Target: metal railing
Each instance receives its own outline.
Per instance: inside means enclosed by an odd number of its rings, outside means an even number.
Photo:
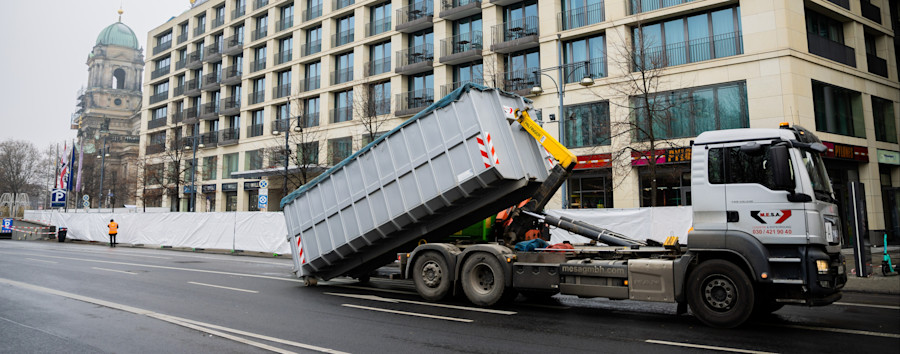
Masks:
[[[183,43],[188,40],[188,33],[186,32],[181,34],[177,37],[177,39],[179,44]]]
[[[380,98],[376,97],[372,103],[372,108],[375,115],[387,115],[391,113],[391,101],[389,97]]]
[[[264,128],[263,124],[254,124],[249,126],[249,137],[253,137],[260,136],[263,134],[263,128]]]
[[[880,8],[872,4],[867,0],[861,0],[860,2],[861,12],[862,16],[874,22],[881,24],[881,12]]]
[[[214,18],[212,22],[211,23],[211,29],[214,29],[224,24],[225,22],[225,18],[223,17],[217,17],[219,18]]]
[[[255,41],[265,37],[267,34],[267,27],[263,27],[252,31],[252,40]]]
[[[184,112],[182,111],[177,111],[179,112],[174,112],[172,116],[172,122],[173,124],[177,124],[182,122],[184,118]]]
[[[243,37],[236,34],[232,36],[225,39],[224,50],[222,51],[226,52],[230,52],[234,49],[240,47],[242,48],[243,44]]]
[[[887,62],[886,60],[871,54],[867,54],[867,62],[868,72],[885,77],[888,77],[888,73]]]
[[[210,132],[204,133],[199,137],[201,137],[200,141],[205,145],[205,148],[209,148],[217,146],[219,139],[218,135],[218,131],[214,131]]]
[[[512,91],[529,90],[533,87],[540,84],[540,78],[535,76],[533,72],[540,70],[538,67],[514,70],[503,73],[503,89],[507,91]]]
[[[268,4],[268,0],[255,0],[254,3],[254,10],[259,9],[267,5]]]
[[[165,100],[168,98],[168,91],[164,92],[161,92],[153,95],[149,98],[149,102],[150,104],[154,104]]]
[[[331,109],[331,122],[334,123],[343,122],[352,120],[353,110],[351,105],[347,107],[343,107]]]
[[[397,112],[402,111],[413,110],[422,108],[422,109],[434,103],[434,90],[431,88],[427,88],[423,89],[404,92],[396,95],[397,107]]]
[[[225,81],[229,80],[233,78],[238,78],[242,76],[242,69],[239,65],[235,65],[233,66],[227,67],[222,71],[223,75],[223,81]]]
[[[354,29],[348,29],[332,35],[332,47],[336,47],[344,45],[350,43],[354,40]]]
[[[288,62],[292,60],[292,50],[290,49],[288,50],[276,53],[275,59],[276,61],[276,65],[282,64]]]
[[[189,107],[184,111],[184,120],[187,124],[189,120],[196,119],[199,117],[199,111],[197,107]]]
[[[291,88],[291,84],[285,84],[283,85],[279,85],[273,88],[273,99],[275,99],[283,97],[290,95]]]
[[[607,73],[605,63],[605,58],[594,58],[586,61],[571,63],[562,66],[563,74],[565,83],[571,83],[578,82],[586,77],[595,78],[607,77]]]
[[[353,80],[353,66],[350,67],[336,70],[332,72],[332,77],[331,81],[333,85],[344,83]]]
[[[262,70],[266,68],[266,62],[264,58],[261,59],[256,61],[251,62],[251,72],[256,72]]]
[[[288,17],[288,18],[276,21],[276,31],[279,32],[287,29],[293,27],[293,17]]]
[[[160,153],[164,151],[165,151],[165,144],[163,143],[161,144],[151,144],[147,145],[145,152],[147,154],[153,154]]]
[[[814,33],[808,32],[807,34],[809,50],[810,53],[830,59],[843,64],[855,67],[856,65],[855,53],[854,49],[842,44]]]
[[[319,124],[319,112],[313,112],[309,113],[306,113],[301,116],[302,121],[304,125],[304,127],[311,127],[318,126]]]
[[[185,61],[186,59],[186,66],[192,66],[193,64],[197,64],[201,62],[203,54],[202,51],[195,51],[188,54],[187,55]]]
[[[376,75],[388,72],[391,70],[391,57],[386,57],[381,59],[370,61],[366,67],[366,71],[365,76],[369,76]]]
[[[184,60],[177,61],[175,65],[175,70],[177,70],[184,69],[186,65],[187,61],[187,59],[182,59]]]
[[[492,35],[493,43],[496,44],[510,41],[533,35],[538,35],[539,27],[539,18],[536,16],[530,16],[524,18],[499,24],[492,27]]]
[[[205,27],[195,27],[193,32],[195,37],[199,36],[205,33]]]
[[[474,3],[480,4],[482,2],[479,0],[442,0],[441,10],[447,10],[459,7],[468,5]],[[478,5],[479,9],[482,6]]]
[[[218,43],[214,43],[209,45],[205,47],[204,57],[204,61],[210,61],[215,60],[221,58],[222,48],[222,42]]]
[[[316,40],[308,43],[302,44],[301,49],[301,54],[304,56],[312,55],[321,51],[322,47],[321,40]]]
[[[166,116],[161,118],[153,119],[149,121],[148,122],[148,129],[152,129],[161,127],[166,125],[167,124],[167,120]]]
[[[311,7],[306,10],[303,11],[303,16],[302,16],[304,21],[309,21],[322,15],[322,5],[317,5]]]
[[[260,91],[251,92],[249,95],[250,104],[255,104],[263,102],[265,98],[264,97],[264,91],[262,90],[258,90]]]
[[[647,48],[642,51],[638,48],[635,52],[634,70],[641,68],[654,68],[678,65],[743,54],[742,35],[740,31],[721,34],[715,36],[699,38],[688,41],[673,43],[662,46],[658,46]]]
[[[221,144],[227,142],[239,140],[240,134],[240,128],[238,127],[229,128],[223,129],[219,131],[220,136],[219,137],[219,143]]]
[[[482,31],[472,31],[472,32],[456,35],[447,39],[441,40],[441,57],[453,54],[474,50],[482,50]]]
[[[240,6],[240,7],[233,9],[231,14],[232,16],[232,20],[236,19],[246,14],[246,6]]]
[[[433,1],[429,0],[416,2],[396,10],[397,20],[397,24],[400,25],[415,21],[429,16],[433,16]]]
[[[151,79],[155,79],[170,73],[170,67],[168,64],[167,66],[161,67],[155,70],[151,73]]]
[[[684,3],[690,2],[695,0],[626,0],[627,14],[631,15],[651,11]]]
[[[212,101],[214,102],[210,102],[203,104],[203,106],[202,115],[206,116],[213,115],[218,115],[219,111],[219,102],[217,101]]]
[[[155,55],[160,53],[170,48],[171,48],[172,42],[171,40],[168,41],[159,43],[156,47],[153,48],[153,54]]]
[[[558,31],[567,30],[581,27],[602,22],[605,20],[604,7],[604,3],[600,2],[586,6],[572,9],[558,13],[557,19]]]
[[[377,20],[373,22],[368,23],[365,27],[366,31],[366,37],[375,35],[390,31],[391,29],[391,18],[387,17],[383,18]]]
[[[425,44],[401,50],[397,52],[397,66],[402,66],[430,61],[434,59],[433,44],[431,43],[425,43]]]
[[[320,88],[320,76],[312,76],[305,79],[300,80],[300,85],[299,85],[301,92],[311,91]]]
[[[233,110],[239,110],[241,105],[240,96],[234,97],[228,97],[220,100],[220,104],[222,112]]]
[[[354,4],[356,2],[353,0],[333,0],[333,10],[337,10]]]
[[[204,75],[203,79],[203,83],[201,87],[219,86],[221,81],[221,75],[218,73],[213,72],[213,73],[208,74]]]
[[[482,79],[473,79],[469,80],[465,80],[443,85],[441,87],[441,96],[445,96],[454,90],[462,86],[467,83],[472,83],[481,85],[485,85],[485,81]]]

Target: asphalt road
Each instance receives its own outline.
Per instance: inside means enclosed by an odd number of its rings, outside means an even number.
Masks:
[[[337,279],[309,289],[290,276],[290,260],[93,245],[49,242],[26,242],[3,240],[0,249],[0,352],[107,352],[126,353],[171,352],[214,353],[279,351],[284,352],[418,353],[461,352],[481,353],[514,352],[698,352],[712,350],[752,353],[894,352],[900,345],[900,296],[847,293],[838,305],[816,308],[788,306],[768,317],[731,331],[707,328],[690,315],[676,316],[674,304],[615,301],[558,296],[545,303],[531,303],[521,297],[509,305],[488,309],[476,308],[457,298],[434,305],[420,300],[409,282],[374,279],[366,286],[349,279]]]

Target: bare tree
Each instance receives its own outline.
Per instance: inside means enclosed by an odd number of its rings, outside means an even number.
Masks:
[[[321,148],[320,143],[323,133],[319,126],[321,118],[318,113],[309,114],[300,98],[291,98],[290,115],[299,120],[292,123],[285,120],[277,120],[274,128],[282,133],[278,135],[273,135],[262,154],[263,161],[268,161],[267,166],[271,168],[279,167],[284,168],[285,159],[287,155],[288,168],[293,167],[292,171],[283,176],[286,182],[286,190],[292,190],[304,185],[324,170],[325,165],[319,157]],[[285,150],[285,138],[283,134],[287,134],[288,150]]]
[[[9,139],[4,141],[0,142],[0,193],[29,193],[33,194],[41,190],[42,184],[39,177],[43,176],[42,170],[45,160],[37,148],[30,141]]]
[[[374,141],[382,131],[383,126],[390,120],[390,92],[385,92],[384,86],[378,85],[382,82],[375,83],[371,83],[368,76],[362,80],[361,84],[362,90],[355,90],[352,105],[354,118],[358,120],[363,130],[363,140],[369,142]]]
[[[179,197],[182,187],[190,183],[193,160],[193,144],[171,133],[167,140],[166,149],[159,154],[152,156],[148,159],[140,162],[141,175],[139,181],[144,191],[150,186],[162,189],[162,192],[170,198],[171,207],[173,211],[180,211]],[[197,160],[201,159],[202,153],[197,151]],[[200,171],[193,169],[195,173]]]

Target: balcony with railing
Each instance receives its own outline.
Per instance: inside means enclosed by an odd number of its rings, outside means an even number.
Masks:
[[[291,93],[291,85],[289,84],[282,84],[284,85],[279,85],[273,88],[273,99],[275,99],[285,97],[290,95]]]
[[[685,3],[691,2],[696,0],[625,0],[626,8],[626,13],[630,15],[642,13],[656,10]]]
[[[871,2],[867,0],[860,0],[861,13],[863,17],[877,23],[881,24],[881,9],[875,5],[871,4]]]
[[[201,68],[203,64],[202,59],[203,53],[200,51],[196,51],[194,52],[188,53],[185,60],[187,61],[185,67],[193,70]]]
[[[322,49],[322,45],[321,40],[315,40],[301,45],[301,54],[304,56],[308,56],[320,52]]]
[[[177,37],[178,44],[181,44],[187,41],[188,39],[188,33],[186,32],[181,34]]]
[[[221,26],[225,23],[225,18],[223,17],[217,17],[219,18],[214,18],[211,22],[211,27],[209,28],[213,29],[217,28]]]
[[[147,145],[145,152],[147,154],[156,154],[161,153],[165,151],[165,143],[151,143]]]
[[[316,18],[321,16],[322,14],[322,5],[317,5],[315,6],[309,7],[308,9],[303,11],[302,15],[303,21],[309,21]]]
[[[185,82],[184,96],[185,95],[189,97],[193,97],[200,96],[201,92],[200,88],[201,80],[202,79],[197,78],[190,80]]]
[[[281,20],[276,21],[276,32],[280,32],[288,29],[292,27],[293,27],[293,17],[288,17]]]
[[[302,114],[300,118],[305,127],[314,127],[319,125],[319,112],[310,112],[308,113]]]
[[[354,38],[354,29],[351,28],[332,35],[332,48],[344,45],[353,42]]]
[[[396,53],[395,73],[406,75],[410,75],[432,70],[434,53],[433,52],[433,44],[429,43],[425,43],[425,44],[401,50]]]
[[[850,7],[849,0],[827,0],[830,2],[844,8],[848,10],[850,10]]]
[[[354,4],[356,0],[333,0],[333,5],[332,10],[337,10]]]
[[[180,60],[175,63],[175,71],[180,70],[185,68],[187,61],[187,59],[182,59],[184,60]]]
[[[478,78],[479,79],[474,79],[455,82],[447,84],[441,86],[441,96],[446,96],[454,90],[466,84],[466,83],[470,83],[482,85],[486,85],[485,80]]]
[[[256,61],[254,61],[250,63],[250,67],[251,73],[256,72],[262,70],[266,68],[266,64],[265,57],[261,59]]]
[[[371,76],[389,72],[391,69],[391,57],[386,57],[384,58],[370,61],[365,67],[365,76]]]
[[[366,24],[365,29],[365,36],[367,37],[376,35],[387,32],[391,30],[391,18],[387,17]]]
[[[260,91],[251,92],[248,97],[250,102],[250,104],[255,104],[262,103],[265,99],[264,94],[264,90],[258,90]]]
[[[159,43],[156,47],[153,48],[153,55],[156,55],[162,52],[171,48],[172,43],[171,40],[170,40],[163,42]]]
[[[503,73],[502,78],[502,88],[507,91],[514,92],[521,95],[529,95],[531,88],[537,85],[540,85],[540,77],[535,75],[534,72],[540,70],[540,69],[536,67],[513,70]]]
[[[236,34],[224,40],[224,46],[223,51],[222,49],[223,54],[230,55],[235,55],[241,53],[243,50],[243,36]]]
[[[639,49],[634,51],[634,70],[636,71],[643,67],[648,69],[679,65],[743,54],[742,32],[725,33],[709,37],[698,38],[687,41],[646,48],[643,52]]]
[[[869,72],[878,75],[888,78],[888,69],[886,60],[871,54],[867,54],[867,68]]]
[[[220,114],[227,116],[232,116],[240,114],[240,110],[241,104],[239,95],[236,97],[228,97],[221,100],[220,105]]]
[[[376,116],[389,115],[391,112],[391,99],[388,97],[374,97],[370,104],[369,111],[373,113]]]
[[[263,135],[264,128],[263,124],[254,124],[249,126],[248,137],[255,137]]]
[[[213,102],[209,102],[202,105],[201,112],[199,116],[200,120],[217,120],[219,115],[219,104],[218,100]]]
[[[348,121],[352,120],[353,112],[352,105],[347,107],[343,107],[331,109],[330,113],[331,119],[331,123],[336,123]]]
[[[235,65],[233,66],[227,67],[222,70],[223,75],[222,80],[222,85],[235,85],[241,83],[242,73],[242,69],[240,65]]]
[[[265,37],[266,37],[267,33],[267,27],[261,27],[263,28],[256,29],[252,31],[252,41],[256,41]]]
[[[232,10],[231,17],[232,20],[234,20],[245,15],[246,13],[246,6],[241,6]]]
[[[276,53],[275,58],[275,65],[278,65],[289,62],[292,60],[292,51],[293,50],[289,49],[284,51]]]
[[[156,79],[170,73],[170,67],[171,66],[167,65],[166,66],[158,68],[151,73],[151,79]]]
[[[213,73],[207,74],[203,76],[203,81],[201,87],[201,91],[216,91],[220,89],[221,81],[221,74],[213,72]]]
[[[200,109],[197,107],[189,107],[183,111],[184,113],[184,117],[183,124],[190,125],[195,124],[199,122],[199,113]]]
[[[566,64],[562,66],[563,75],[565,83],[576,83],[587,77],[592,78],[602,78],[607,76],[607,71],[605,58],[594,58],[586,61],[582,61]]]
[[[320,76],[312,76],[305,79],[301,79],[299,85],[300,92],[305,92],[318,89],[320,88]]]
[[[445,39],[441,40],[441,55],[439,61],[442,63],[451,65],[476,60],[482,56],[482,31],[471,31],[473,32],[464,33]]]
[[[439,17],[449,20],[456,20],[473,15],[481,14],[481,0],[441,0],[441,10],[439,13]]]
[[[148,129],[153,129],[166,126],[167,122],[167,117],[161,117],[163,118],[158,118],[148,121]]]
[[[291,129],[291,124],[289,119],[277,119],[273,121],[273,133],[274,131],[281,132],[285,132]]]
[[[508,53],[536,47],[538,46],[539,24],[539,20],[537,16],[530,16],[524,18],[499,24],[492,27],[492,35],[493,43],[490,50],[499,53]]]
[[[221,146],[234,145],[238,143],[240,135],[240,131],[239,127],[233,127],[229,128],[223,129],[219,131],[219,139],[218,144]]]
[[[576,8],[560,12],[557,17],[558,30],[560,31],[572,29],[581,27],[602,22],[605,20],[604,7],[604,3],[600,2],[586,6]]]
[[[261,8],[267,5],[270,2],[267,0],[255,0],[254,3],[254,10],[260,9]]]
[[[222,43],[214,43],[205,47],[205,51],[202,60],[204,62],[218,62],[222,60]]]
[[[166,92],[161,92],[153,95],[149,97],[149,102],[151,105],[160,102],[164,101],[169,98],[168,97],[168,91],[164,91]]]
[[[434,26],[433,25],[433,1],[429,0],[416,2],[396,10],[397,21],[396,22],[396,30],[402,33],[410,33]]]
[[[177,111],[179,112],[174,112],[172,116],[172,122],[173,124],[177,124],[181,123],[184,119],[184,112],[182,111]]]
[[[195,27],[193,31],[194,37],[198,37],[205,33],[206,29],[205,30],[205,26],[197,26],[199,27]]]
[[[818,35],[814,33],[808,32],[807,34],[809,50],[810,53],[847,65],[854,67],[856,66],[856,61],[854,49],[845,45],[827,38]]]
[[[212,131],[210,132],[204,133],[200,135],[200,143],[204,144],[203,148],[210,148],[218,146],[219,136],[219,131]]]
[[[399,117],[413,115],[434,103],[434,90],[431,88],[420,89],[422,90],[409,91],[397,94],[395,99],[397,106],[396,105],[395,115]]]
[[[349,67],[347,68],[339,69],[331,72],[331,81],[332,85],[335,85],[347,82],[353,80],[353,67]]]

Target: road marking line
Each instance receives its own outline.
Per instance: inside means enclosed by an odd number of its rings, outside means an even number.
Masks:
[[[188,323],[199,325],[206,327],[220,330],[251,337],[269,341],[307,349],[329,353],[343,353],[343,352],[321,347],[309,345],[292,341],[243,331],[196,321],[187,319],[180,319]]]
[[[742,349],[704,345],[685,343],[675,342],[656,340],[645,340],[646,343],[655,344],[674,346],[703,349],[721,351],[734,352],[739,353],[762,354],[776,354],[771,352],[758,351]]]
[[[470,307],[432,303],[418,301],[381,297],[374,295],[364,295],[340,293],[325,293],[325,294],[366,300],[377,301],[392,303],[406,303],[427,306],[444,308],[468,311],[480,312],[504,315],[513,315],[517,314],[516,312],[481,308]]]
[[[900,306],[881,305],[869,304],[851,303],[839,302],[835,302],[834,305],[852,306],[861,307],[867,307],[884,309],[899,310],[900,310]]]
[[[40,262],[55,264],[58,264],[58,262],[43,260],[31,258],[25,258],[28,260]]]
[[[124,273],[126,274],[137,275],[138,273],[127,271],[118,270],[95,267],[92,267],[92,269],[108,271],[113,272]]]
[[[154,312],[147,310],[130,306],[62,291],[2,278],[0,278],[0,283],[3,283],[39,292],[46,293],[97,305],[141,315],[143,315],[170,323],[230,339],[235,341],[275,352],[290,353],[289,351],[223,333],[205,327],[217,328],[234,333],[242,333],[259,338],[265,336],[209,324]],[[295,346],[307,349],[329,353],[344,354],[346,353],[331,349],[294,342],[290,342]],[[278,340],[279,344],[290,341]]]
[[[773,324],[762,324],[766,325],[779,327],[819,331],[841,333],[882,337],[891,338],[896,338],[900,339],[900,334],[888,333],[866,331],[860,330],[844,329],[838,328],[816,327],[797,325]]]
[[[357,305],[347,304],[342,304],[342,306],[348,307],[368,310],[382,312],[398,314],[412,316],[428,318],[459,322],[470,323],[475,321],[468,319],[466,319],[449,317],[433,315],[410,312],[393,310],[371,307]]]
[[[251,293],[259,293],[259,291],[236,288],[222,286],[196,282],[190,281],[187,283],[198,285],[211,287],[225,289],[237,291],[239,291]]]
[[[283,262],[273,262],[263,261],[244,259],[240,260],[224,258],[206,257],[190,254],[174,254],[175,257],[191,258],[226,261],[231,262],[252,263],[267,264],[288,267],[292,267],[291,263]],[[64,250],[52,249],[39,249],[41,250],[72,253],[72,252],[91,253],[110,254],[109,252],[78,249],[68,249]],[[140,257],[166,259],[173,259],[172,257],[156,256],[144,255],[139,252],[129,252],[117,251],[116,254],[126,254]],[[151,247],[146,250],[153,250]],[[141,249],[139,246],[137,249]]]

